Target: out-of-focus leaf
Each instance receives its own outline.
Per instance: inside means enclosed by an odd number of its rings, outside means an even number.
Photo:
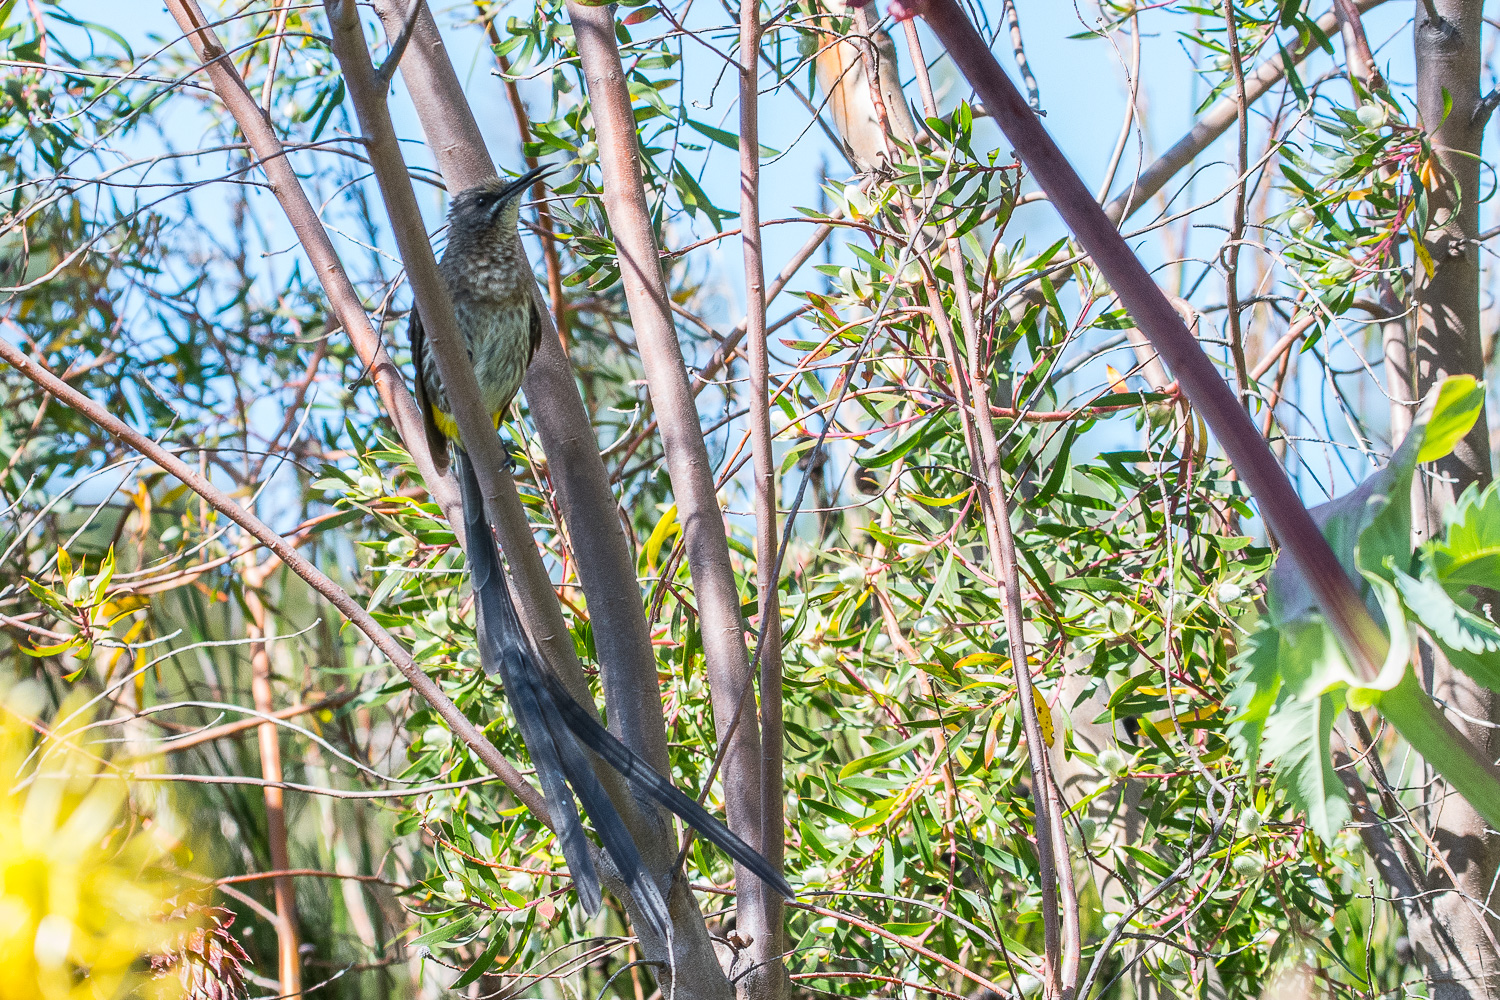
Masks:
[[[1335,716],[1343,709],[1343,697],[1335,692],[1304,700],[1284,692],[1265,727],[1265,757],[1275,761],[1277,782],[1306,814],[1310,825],[1324,840],[1331,840],[1350,818],[1347,796],[1331,763],[1330,738]]]

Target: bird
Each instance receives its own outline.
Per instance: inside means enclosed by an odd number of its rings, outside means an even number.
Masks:
[[[556,836],[585,909],[592,916],[601,904],[600,882],[578,810],[580,800],[607,854],[654,932],[664,941],[671,941],[671,922],[664,893],[643,862],[640,850],[600,781],[585,748],[624,777],[634,793],[664,806],[784,896],[795,898],[783,876],[763,856],[621,742],[573,697],[531,641],[518,617],[487,516],[473,463],[465,451],[417,310],[411,310],[408,330],[415,373],[415,393],[434,463],[440,476],[449,469],[449,447],[460,489],[467,544],[466,556],[477,613],[476,639],[481,667],[488,676],[499,675],[553,818]],[[533,276],[518,230],[521,196],[528,187],[554,169],[543,164],[512,178],[493,178],[458,193],[450,203],[448,240],[439,264],[479,387],[482,403],[498,428],[521,383],[543,335]]]

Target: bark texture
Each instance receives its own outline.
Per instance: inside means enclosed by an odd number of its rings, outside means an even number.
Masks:
[[[1449,374],[1483,375],[1480,317],[1479,205],[1481,163],[1479,153],[1486,117],[1480,89],[1483,0],[1415,0],[1413,15],[1419,113],[1437,159],[1438,188],[1430,193],[1430,223],[1422,241],[1432,266],[1420,259],[1413,264],[1416,384],[1419,399]],[[1500,840],[1466,802],[1440,785],[1429,812],[1434,838],[1458,884],[1441,865],[1433,865],[1425,888],[1432,893],[1430,910],[1410,926],[1411,941],[1435,999],[1500,996],[1500,958],[1495,944],[1500,922],[1483,915],[1486,908],[1493,912],[1496,873],[1500,868]],[[1448,457],[1426,467],[1423,483],[1425,510],[1414,513],[1415,530],[1419,538],[1441,529],[1443,514],[1469,485],[1486,486],[1493,478],[1487,416],[1483,411],[1469,434]],[[1500,699],[1436,657],[1424,663],[1433,696],[1471,718],[1500,722]],[[1500,753],[1496,730],[1450,714],[1450,718],[1493,761]]]

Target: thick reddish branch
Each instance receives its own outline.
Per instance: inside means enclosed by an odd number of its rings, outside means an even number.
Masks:
[[[1385,658],[1387,641],[1248,414],[1154,281],[995,59],[984,40],[954,0],[898,0],[890,6],[895,17],[922,15],[970,83],[1062,218],[1177,379],[1185,395],[1212,428],[1226,456],[1252,490],[1267,525],[1307,581],[1329,623],[1363,676],[1374,678]]]

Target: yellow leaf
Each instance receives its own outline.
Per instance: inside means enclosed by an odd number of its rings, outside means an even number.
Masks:
[[[134,594],[125,594],[105,602],[99,608],[99,620],[103,621],[107,626],[112,626],[120,619],[142,608],[149,607],[150,603],[149,598]]]
[[[1418,179],[1429,193],[1436,190],[1439,184],[1438,177],[1432,157],[1424,157],[1418,170]]]
[[[955,669],[962,669],[977,665],[994,666],[998,668],[1007,668],[1010,664],[1010,659],[993,653],[981,652],[967,655],[956,662]]]
[[[1190,711],[1178,712],[1176,716],[1176,724],[1186,724],[1210,719],[1218,713],[1220,707],[1211,705],[1197,708]],[[1139,720],[1142,725],[1149,726],[1162,736],[1167,737],[1173,735],[1177,729],[1170,715],[1160,719],[1143,718]]]
[[[939,507],[948,506],[964,499],[969,495],[969,490],[947,497],[935,497],[914,493],[908,493],[904,495],[911,499],[930,507]]]
[[[998,711],[994,713],[987,732],[983,750],[984,756],[984,763],[986,767],[991,765],[998,751],[1000,729],[1005,718],[1004,713]]]
[[[1054,744],[1055,730],[1054,723],[1050,707],[1040,691],[1033,686],[1032,690],[1033,700],[1044,742],[1050,749]]]
[[[1415,232],[1409,230],[1414,251],[1425,270],[1425,274],[1429,277],[1435,273],[1435,264],[1430,253],[1420,240]]]
[[[667,538],[673,534],[680,531],[677,521],[677,508],[675,503],[666,510],[648,538],[645,547],[645,555],[648,568],[654,568],[659,557],[661,549]]]
[[[1106,375],[1112,392],[1117,393],[1125,393],[1127,389],[1124,376],[1116,369],[1111,365],[1106,365]]]

